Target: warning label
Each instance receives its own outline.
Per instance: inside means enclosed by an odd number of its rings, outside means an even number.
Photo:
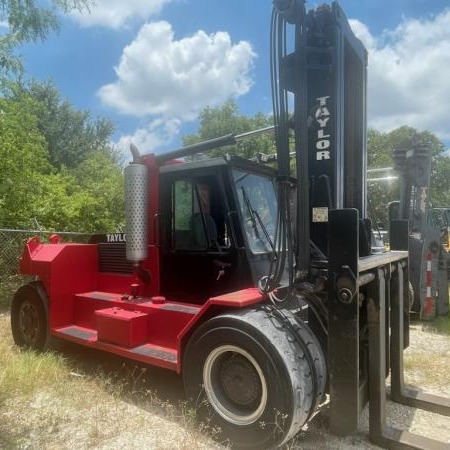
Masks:
[[[321,223],[328,222],[328,208],[326,207],[317,207],[312,209],[312,221],[315,223]]]

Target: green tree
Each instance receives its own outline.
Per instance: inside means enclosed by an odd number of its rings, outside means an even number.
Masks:
[[[0,37],[0,68],[7,71],[17,71],[21,69],[20,58],[14,55],[14,49],[18,46],[26,42],[44,40],[50,33],[59,29],[58,12],[66,13],[72,10],[79,10],[88,9],[92,2],[91,0],[52,0],[43,3],[48,5],[45,7],[37,0],[0,0],[0,21],[8,22],[8,31]]]
[[[88,156],[73,172],[80,190],[94,200],[84,205],[80,215],[83,217],[83,226],[85,231],[91,231],[102,232],[113,231],[124,227],[125,217],[124,219],[125,210],[123,176],[121,167],[111,158],[109,153],[103,150],[98,150]]]
[[[112,163],[110,159],[98,153],[89,157],[75,172],[64,169],[60,172],[45,176],[39,192],[35,199],[34,213],[39,223],[47,229],[62,231],[90,232],[95,233],[113,231],[123,227],[124,219],[124,209],[122,177],[120,169]]]
[[[426,142],[430,144],[433,157],[432,161],[431,190],[430,196],[432,204],[436,206],[450,206],[450,186],[448,182],[450,178],[450,158],[443,155],[444,145],[434,134],[428,131],[419,131],[411,127],[402,126],[386,134],[373,129],[368,129],[368,162],[369,168],[381,168],[393,166],[392,154],[395,148],[409,146],[413,137],[419,142]],[[200,115],[200,126],[197,134],[186,136],[183,141],[186,145],[232,133],[237,134],[272,125],[272,117],[259,113],[251,117],[240,115],[236,103],[232,99],[219,108],[205,108]],[[387,206],[391,201],[399,199],[399,187],[396,181],[369,183],[368,192],[370,206],[369,210],[372,220],[380,222],[383,227],[388,227],[388,215]],[[273,134],[267,134],[241,142],[235,146],[226,147],[209,152],[209,156],[218,156],[226,153],[235,154],[248,158],[255,156],[257,152],[271,154],[276,152]]]
[[[68,102],[60,102],[59,94],[53,86],[34,84],[30,90],[17,83],[8,83],[8,87],[0,101],[0,226],[30,226],[31,219],[35,219],[47,230],[92,232],[113,231],[122,226],[124,211],[122,170],[109,142],[112,127],[104,120],[91,121],[87,113],[76,109]],[[68,146],[61,152],[58,146]]]
[[[200,126],[197,134],[186,136],[183,140],[184,145],[188,145],[229,134],[238,134],[262,128],[273,125],[273,121],[272,117],[259,113],[251,117],[240,115],[238,109],[237,105],[233,100],[229,100],[223,106],[216,108],[207,107],[200,113]],[[275,153],[274,137],[273,133],[267,133],[240,142],[236,145],[226,147],[209,152],[209,156],[220,156],[226,153],[237,155],[247,158],[253,157],[259,152],[267,154]]]
[[[368,160],[369,168],[382,167],[387,167],[392,165],[392,155],[395,148],[410,146],[413,139],[420,143],[427,143],[430,145],[432,154],[435,157],[442,154],[445,149],[443,144],[433,133],[426,131],[421,132],[414,128],[407,126],[403,126],[387,133],[383,133],[373,129],[369,129],[368,134]]]
[[[61,95],[52,82],[39,82],[33,81],[27,85],[14,88],[18,95],[30,95],[39,102],[40,107],[38,126],[45,138],[48,145],[50,163],[60,170],[64,166],[68,168],[75,168],[91,154],[101,149],[108,152],[113,160],[116,156],[109,141],[114,130],[112,122],[104,118],[98,118],[92,119],[88,111],[76,109],[69,101],[61,99]]]
[[[432,205],[436,207],[450,207],[450,157],[439,153],[434,159],[432,167],[431,178],[432,179],[431,186],[431,194],[430,194]]]
[[[45,140],[38,128],[37,119],[35,112],[38,106],[35,100],[29,97],[24,97],[19,100],[15,101],[0,98],[0,216],[3,224],[9,225],[14,224],[20,225],[27,221],[28,211],[33,210],[35,193],[39,190],[43,182],[42,178],[52,170],[47,158],[47,148]]]
[[[421,132],[414,128],[405,125],[385,134],[372,128],[368,132],[368,163],[369,169],[376,168],[393,167],[392,155],[395,148],[406,147],[410,146],[413,139],[420,143],[429,143],[431,150],[432,156],[432,166],[430,192],[430,199],[432,204],[438,206],[450,205],[450,186],[448,182],[450,178],[450,158],[443,155],[445,148],[443,144],[433,133],[426,131]],[[374,213],[372,219],[380,221],[384,227],[388,226],[387,204],[391,201],[399,199],[399,189],[398,182],[383,182],[381,183],[369,183],[368,190],[369,199]]]

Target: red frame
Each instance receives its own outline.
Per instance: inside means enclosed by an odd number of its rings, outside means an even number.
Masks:
[[[208,299],[203,305],[160,298],[160,257],[158,244],[159,170],[153,154],[142,158],[149,171],[148,225],[148,257],[140,266],[151,273],[151,282],[144,286],[136,276],[111,273],[101,273],[98,269],[98,244],[87,244],[61,243],[60,239],[52,238],[49,243],[43,244],[36,236],[26,243],[20,262],[20,273],[39,277],[48,296],[48,309],[50,332],[57,337],[150,364],[181,372],[182,351],[189,334],[207,318],[217,314],[227,308],[243,308],[265,300],[254,287]],[[139,300],[130,298],[132,285],[139,285]],[[111,337],[102,341],[98,337],[98,316],[109,318],[100,320],[100,335]],[[132,346],[143,339],[135,337],[146,335],[146,343],[136,346]],[[118,315],[107,314],[111,308],[117,308]],[[130,311],[137,312],[138,319],[131,320]]]

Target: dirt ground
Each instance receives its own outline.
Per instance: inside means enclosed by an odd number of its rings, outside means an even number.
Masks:
[[[20,351],[14,346],[9,331],[9,315],[3,312],[0,316],[0,349],[3,354],[3,363],[22,367],[21,372],[12,376],[0,367],[0,448],[11,449],[91,449],[201,449],[226,448],[210,438],[216,431],[207,426],[198,426],[185,402],[181,380],[175,374],[162,370],[132,366],[120,359],[72,345],[64,345],[51,360],[55,367],[29,390],[25,390],[23,385],[17,392],[11,392],[12,386],[34,379],[48,362]],[[411,346],[405,354],[406,379],[407,383],[425,388],[429,391],[450,397],[450,338],[448,334],[422,329],[423,325],[413,325],[411,335]],[[368,411],[364,411],[357,435],[344,438],[333,437],[327,430],[326,406],[289,445],[285,449],[378,449],[368,441]],[[401,429],[423,434],[450,444],[450,418],[422,411],[388,402],[388,423]],[[9,390],[2,396],[2,385]],[[27,365],[23,369],[24,361],[28,357]]]
[[[442,332],[437,332],[428,326],[414,323],[411,327],[411,344],[405,353],[405,383],[409,386],[419,388],[427,392],[443,396],[450,397],[450,335]],[[368,437],[369,431],[368,408],[366,408],[361,418],[358,433],[353,436],[342,438],[331,435],[327,429],[327,422],[326,411],[316,416],[303,433],[292,444],[292,448],[308,450],[319,449],[331,449],[335,450],[354,449],[378,449],[379,447],[370,443]],[[393,427],[439,440],[447,444],[450,450],[450,417],[435,414],[387,401],[387,419],[388,425]]]

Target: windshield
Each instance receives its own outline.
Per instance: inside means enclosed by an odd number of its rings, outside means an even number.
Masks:
[[[245,172],[238,170],[233,171],[234,180],[236,185],[238,198],[245,231],[252,253],[264,253],[273,251],[277,212],[277,200],[274,185],[271,179],[266,177]]]

